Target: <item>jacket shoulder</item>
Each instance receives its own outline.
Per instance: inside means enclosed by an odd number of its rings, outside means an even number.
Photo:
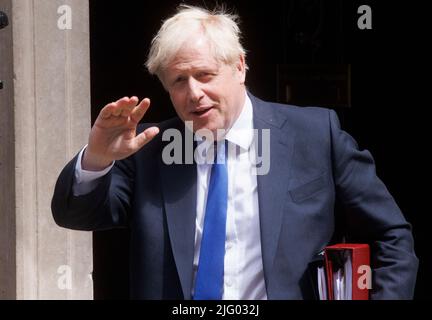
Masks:
[[[292,128],[302,129],[311,129],[314,131],[319,128],[322,127],[328,128],[329,122],[329,118],[332,114],[336,115],[334,111],[328,108],[312,106],[300,106],[288,104],[277,103],[264,101],[255,97],[251,97],[251,100],[254,107],[254,113],[256,117],[268,122],[272,122],[281,127],[288,125]]]

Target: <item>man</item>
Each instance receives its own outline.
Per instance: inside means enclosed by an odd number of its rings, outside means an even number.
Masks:
[[[131,297],[143,299],[314,299],[308,265],[326,245],[339,241],[342,235],[349,242],[370,243],[373,278],[371,299],[410,299],[413,294],[418,262],[413,250],[413,240],[409,225],[386,188],[376,175],[372,157],[368,151],[359,151],[354,140],[341,129],[335,112],[320,108],[302,108],[265,102],[248,93],[245,86],[246,69],[245,52],[240,43],[240,32],[233,16],[220,12],[209,12],[201,8],[182,6],[176,15],[165,21],[152,43],[147,65],[150,73],[156,74],[169,94],[178,117],[153,126],[136,126],[150,105],[151,100],[125,97],[103,107],[90,133],[88,144],[63,170],[57,182],[52,203],[53,218],[60,226],[81,230],[99,230],[117,227],[129,227],[131,232],[130,246]],[[166,158],[171,144],[164,136],[165,132],[181,132],[182,146],[171,150],[180,154],[180,163]],[[255,165],[260,150],[268,150],[263,159],[264,171]],[[334,214],[336,199],[345,207],[342,215]],[[188,150],[187,136],[193,136],[195,149]],[[218,141],[215,154],[211,152],[213,141]],[[194,162],[187,161],[192,151]],[[193,152],[204,145],[203,152]],[[270,132],[268,140],[262,132]],[[202,160],[218,160],[213,164]]]

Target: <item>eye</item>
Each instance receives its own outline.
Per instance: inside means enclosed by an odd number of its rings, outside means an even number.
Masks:
[[[175,78],[174,79],[172,83],[174,85],[179,84],[185,81],[186,78],[183,76],[179,76]]]
[[[201,72],[197,74],[197,78],[203,81],[207,81],[211,80],[214,76],[216,74],[209,72]]]
[[[176,83],[181,82],[185,80],[185,77],[181,76],[180,76],[176,78],[175,81]]]

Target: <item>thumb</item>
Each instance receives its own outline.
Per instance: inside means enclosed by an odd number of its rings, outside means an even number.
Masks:
[[[136,150],[140,149],[141,148],[146,144],[152,140],[159,132],[160,131],[158,127],[151,127],[149,128],[148,128],[143,132],[136,136],[134,140],[135,140],[135,146]]]

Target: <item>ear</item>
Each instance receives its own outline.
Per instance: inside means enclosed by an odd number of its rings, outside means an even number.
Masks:
[[[239,79],[241,84],[243,84],[245,83],[246,69],[245,59],[244,55],[240,55],[238,60],[236,64],[236,73]]]

